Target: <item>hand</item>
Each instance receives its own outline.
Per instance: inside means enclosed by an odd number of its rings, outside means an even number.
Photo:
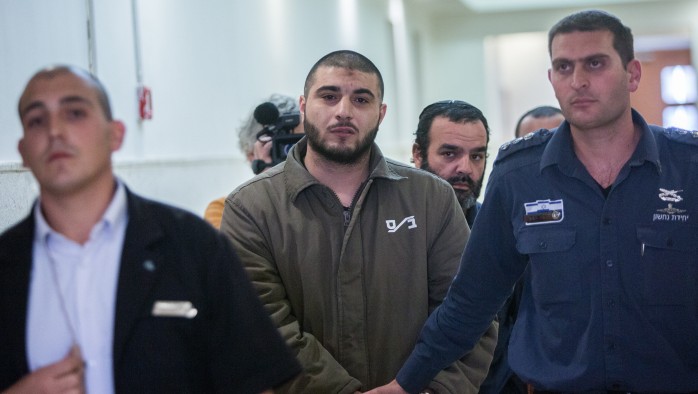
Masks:
[[[407,392],[400,386],[396,380],[392,380],[389,384],[382,386],[376,388],[365,393],[368,394],[407,394]]]
[[[257,140],[253,146],[253,160],[261,160],[267,163],[272,163],[271,151],[272,145],[271,141],[264,142]]]
[[[37,393],[41,394],[68,393],[85,393],[84,380],[84,363],[78,346],[74,345],[66,357],[59,361],[39,369],[25,376],[7,390],[2,394],[33,394]]]

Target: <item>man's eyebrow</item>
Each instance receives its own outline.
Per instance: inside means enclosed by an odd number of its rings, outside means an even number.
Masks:
[[[335,92],[339,92],[341,91],[340,87],[332,85],[326,85],[320,87],[315,91],[317,92],[328,91]],[[366,94],[372,96],[370,97],[375,97],[375,95],[370,89],[366,88],[359,88],[352,91],[352,94]]]
[[[21,110],[20,114],[20,118],[23,119],[26,114],[31,111],[38,108],[45,108],[45,106],[43,102],[39,101],[34,101],[32,102],[31,102]]]
[[[438,149],[441,150],[456,150],[460,151],[464,150],[459,146],[446,143],[440,145]],[[484,152],[488,149],[487,148],[486,146],[481,146],[470,150],[469,152]]]
[[[327,91],[336,92],[340,91],[340,88],[338,86],[330,85],[323,85],[325,86],[321,86],[315,90],[317,91],[315,92]]]
[[[445,144],[441,144],[439,147],[440,150],[462,150],[461,146],[449,144],[447,143],[443,143]]]
[[[61,98],[60,103],[61,105],[64,104],[79,103],[86,104],[89,106],[93,106],[93,103],[85,97],[77,95],[73,95],[75,96],[68,96]]]
[[[585,62],[594,59],[605,58],[609,58],[610,56],[608,54],[604,53],[596,53],[598,54],[594,54],[586,56],[581,58],[575,59],[566,58],[562,57],[551,60],[553,64],[564,62],[570,62],[581,61]]]
[[[366,94],[372,96],[370,97],[375,97],[374,93],[369,89],[365,88],[360,88],[353,91],[354,94]]]
[[[85,104],[89,106],[93,106],[93,103],[85,97],[77,95],[72,96],[68,96],[61,98],[59,102],[61,105],[66,104],[78,103]],[[45,102],[38,100],[31,102],[21,111],[20,118],[22,118],[29,112],[35,109],[40,108],[46,108]]]

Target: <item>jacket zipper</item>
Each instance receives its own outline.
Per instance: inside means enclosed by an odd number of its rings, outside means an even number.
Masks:
[[[344,222],[344,227],[348,227],[351,219],[351,212],[352,208],[343,208]]]
[[[370,177],[363,182],[357,190],[352,200],[350,207],[344,209],[344,226],[347,227],[349,226],[355,205],[363,190],[367,186]]]

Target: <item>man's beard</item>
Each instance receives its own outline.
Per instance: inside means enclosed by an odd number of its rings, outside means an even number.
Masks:
[[[464,211],[476,205],[478,197],[479,197],[484,177],[484,171],[483,176],[478,181],[474,181],[471,177],[465,174],[448,178],[442,178],[452,185],[465,183],[468,187],[468,190],[464,190],[453,188],[454,191],[461,206]],[[425,157],[422,164],[421,169],[425,170],[439,176],[429,165]]]
[[[322,139],[318,128],[306,118],[304,120],[304,131],[307,137],[309,146],[316,152],[327,160],[341,164],[352,164],[356,162],[366,154],[370,149],[376,137],[378,130],[378,124],[366,134],[364,138],[359,140],[356,148],[346,147],[339,147],[333,148],[326,145]]]

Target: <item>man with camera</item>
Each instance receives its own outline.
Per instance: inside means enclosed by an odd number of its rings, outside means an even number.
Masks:
[[[272,94],[267,100],[256,107],[238,129],[239,144],[242,151],[245,155],[255,175],[260,173],[284,161],[289,150],[303,135],[303,129],[297,101],[289,96],[278,94]],[[216,228],[220,227],[225,201],[225,197],[221,197],[208,204],[203,218]]]
[[[291,147],[302,138],[302,129],[300,126],[301,121],[300,113],[297,109],[281,114],[276,104],[269,102],[265,102],[256,107],[253,113],[253,117],[259,124],[263,126],[262,130],[256,133],[256,140],[254,143],[254,157],[251,162],[252,170],[256,175],[271,167],[284,161]]]
[[[242,185],[227,198],[221,231],[232,240],[268,312],[304,368],[304,375],[277,390],[292,393],[353,393],[387,383],[405,360],[430,312],[439,305],[456,273],[458,262],[469,233],[465,218],[451,186],[439,178],[413,167],[386,159],[374,141],[386,109],[382,77],[374,64],[362,55],[351,51],[336,51],[320,59],[308,74],[300,104],[306,136],[292,148],[286,161]],[[487,372],[496,340],[496,327],[492,328],[473,351],[444,370],[428,385],[432,393],[475,393]]]

